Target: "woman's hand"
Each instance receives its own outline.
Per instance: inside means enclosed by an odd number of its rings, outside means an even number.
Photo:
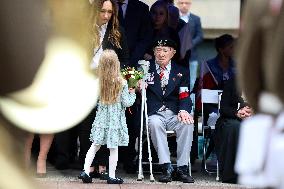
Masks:
[[[251,108],[248,106],[246,106],[238,110],[237,114],[235,115],[241,119],[244,119],[251,116],[253,112]]]

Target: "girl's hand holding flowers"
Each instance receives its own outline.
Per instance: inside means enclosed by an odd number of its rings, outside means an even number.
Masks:
[[[129,93],[135,93],[135,88],[129,88]]]
[[[136,70],[135,68],[128,67],[121,70],[121,72],[122,76],[126,79],[128,83],[128,87],[131,88],[136,88],[137,86],[138,81],[142,79],[143,77],[143,72],[141,71]]]

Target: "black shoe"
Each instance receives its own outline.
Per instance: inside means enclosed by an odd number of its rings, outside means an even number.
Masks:
[[[101,174],[96,171],[92,171],[94,172],[90,172],[89,174],[91,178],[100,178]]]
[[[176,180],[181,181],[184,183],[194,183],[194,181],[193,177],[188,174],[188,166],[181,166],[177,168],[176,176]]]
[[[83,173],[82,171],[78,177],[80,179],[82,179],[83,183],[92,183],[92,178],[83,171]]]
[[[106,172],[104,171],[102,172],[101,172],[99,177],[101,181],[102,180],[108,180],[109,176],[110,175]]]
[[[107,182],[109,184],[122,184],[124,182],[123,179],[119,178],[114,178],[108,177]]]
[[[165,163],[164,165],[163,163],[162,170],[162,175],[159,179],[159,182],[167,183],[172,181],[172,175],[173,169],[170,163]]]

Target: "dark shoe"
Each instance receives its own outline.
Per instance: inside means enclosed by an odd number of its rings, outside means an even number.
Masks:
[[[124,182],[123,179],[119,178],[114,178],[108,177],[107,182],[109,184],[122,184]]]
[[[91,178],[100,178],[101,174],[95,171],[91,172],[89,174]]]
[[[80,179],[82,179],[83,183],[92,183],[92,178],[83,171],[83,173],[82,171],[78,177]]]
[[[167,183],[172,181],[172,175],[173,169],[170,163],[165,163],[164,165],[163,163],[162,170],[162,175],[159,179],[159,182]]]
[[[181,181],[184,183],[194,183],[194,181],[193,177],[191,177],[188,173],[188,166],[181,166],[177,168],[176,176],[176,180]]]
[[[100,180],[108,180],[109,176],[109,174],[108,173],[104,171],[105,172],[101,172],[100,174],[100,178],[99,176]]]

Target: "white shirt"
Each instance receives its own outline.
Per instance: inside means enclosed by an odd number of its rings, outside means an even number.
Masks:
[[[104,24],[101,27],[97,26],[98,27],[99,27],[100,43],[99,47],[96,47],[94,50],[94,55],[90,66],[92,70],[93,69],[94,69],[98,67],[100,57],[103,51],[102,46],[102,42],[105,35],[108,23]]]
[[[180,12],[180,18],[186,22],[187,23],[188,23],[190,15],[190,12],[189,12],[185,15]]]
[[[164,88],[168,83],[170,73],[171,69],[171,62],[165,67],[164,71],[164,75],[161,81],[161,87]],[[156,63],[156,69],[158,74],[160,74],[161,70],[160,65]]]

